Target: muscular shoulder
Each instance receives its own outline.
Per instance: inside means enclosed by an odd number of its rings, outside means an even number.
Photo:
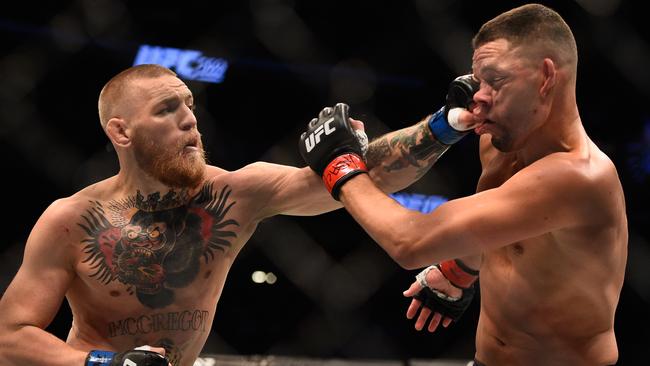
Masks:
[[[83,230],[81,225],[84,221],[84,215],[93,210],[101,210],[101,206],[96,203],[113,199],[112,194],[114,190],[115,176],[88,186],[68,197],[59,199],[51,203],[39,218],[32,231],[30,238],[34,236],[47,236],[51,238],[50,243],[56,243],[60,244],[69,241],[79,241],[79,236],[83,236]]]
[[[293,167],[265,162],[254,162],[234,171],[227,172],[225,171],[217,172],[210,179],[211,182],[221,182],[236,186],[250,194],[256,192],[260,194],[267,193],[271,193],[276,185],[281,185],[283,181],[291,178],[293,174],[297,174],[301,169]]]
[[[78,194],[65,198],[58,199],[50,204],[38,220],[37,225],[44,229],[48,229],[52,230],[54,227],[71,223],[76,221],[81,213],[89,207],[89,197]]]
[[[216,176],[212,180],[213,184],[222,186],[227,184],[232,188],[233,195],[235,195],[242,200],[254,215],[256,219],[261,219],[278,214],[299,215],[315,215],[340,207],[339,203],[333,200],[325,188],[320,177],[314,173],[311,169],[264,162],[255,162],[235,171]]]
[[[80,219],[80,215],[88,206],[87,202],[75,195],[70,197],[56,200],[44,211],[33,227],[26,242],[25,256],[26,260],[35,261],[41,264],[41,259],[45,260],[54,265],[56,263],[71,269],[73,265],[75,256],[77,255],[76,244],[82,234],[81,228],[77,224]]]
[[[593,149],[587,154],[581,154],[570,152],[560,152],[551,154],[541,159],[530,165],[527,169],[532,174],[539,179],[544,179],[550,183],[557,182],[568,188],[579,189],[597,189],[603,186],[617,185],[618,177],[615,166],[607,156],[598,149]]]
[[[523,169],[514,176],[511,183],[523,185],[540,192],[543,197],[557,207],[566,207],[572,211],[582,224],[592,224],[611,219],[620,209],[623,202],[622,191],[614,165],[603,153],[598,150],[585,155],[561,152],[548,155]]]
[[[273,167],[278,167],[278,165],[264,162],[255,162],[233,171],[229,171],[215,167],[208,167],[206,178],[208,182],[222,181],[235,182],[240,184],[249,183],[254,185],[265,179],[263,178],[273,174]]]

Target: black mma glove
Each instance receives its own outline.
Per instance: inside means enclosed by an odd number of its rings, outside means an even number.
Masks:
[[[456,321],[460,318],[471,302],[475,293],[474,284],[479,276],[479,271],[470,268],[459,259],[444,261],[439,264],[428,267],[415,277],[423,289],[414,297],[422,302],[422,305],[442,314]],[[459,299],[450,297],[445,294],[430,288],[426,278],[427,273],[434,268],[440,271],[443,276],[455,287],[462,289],[462,295]]]
[[[96,350],[90,351],[86,359],[85,366],[159,366],[168,366],[169,362],[166,357],[158,353],[150,351],[135,349],[119,353],[108,351]]]
[[[311,120],[306,131],[300,137],[299,147],[300,153],[304,160],[315,172],[321,176],[328,190],[334,198],[338,200],[340,188],[345,181],[358,174],[367,173],[367,169],[364,161],[361,144],[349,121],[348,110],[348,104],[338,103],[333,108],[327,107],[321,110],[318,117]]]
[[[445,106],[432,115],[428,123],[430,128],[437,140],[447,145],[450,145],[458,141],[468,133],[474,126],[468,127],[461,126],[458,122],[458,116],[460,109],[468,109],[473,101],[473,95],[478,91],[480,86],[479,82],[474,79],[472,73],[458,77],[451,82],[448,89]]]
[[[474,286],[473,285],[463,290],[462,295],[459,299],[453,299],[441,293],[433,291],[427,287],[423,288],[417,295],[413,296],[422,302],[422,306],[426,307],[445,316],[451,318],[454,322],[458,321],[470,304],[475,294]]]

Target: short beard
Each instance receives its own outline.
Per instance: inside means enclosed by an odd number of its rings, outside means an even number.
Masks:
[[[202,141],[198,139],[197,147],[199,150],[199,154],[194,154],[186,155],[184,151],[185,147],[188,143],[188,139],[182,139],[176,145],[164,147],[145,136],[135,133],[133,137],[133,143],[136,161],[141,169],[149,175],[167,186],[175,188],[192,188],[196,187],[203,181],[204,177],[206,164]]]
[[[491,144],[498,150],[505,153],[510,152],[513,150],[512,141],[512,139],[510,135],[506,133],[502,133],[502,136],[499,138],[495,138],[494,134],[491,137]]]

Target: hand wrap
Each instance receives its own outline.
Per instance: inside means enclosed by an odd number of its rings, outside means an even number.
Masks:
[[[460,318],[470,304],[475,294],[475,289],[473,285],[479,276],[479,271],[471,269],[460,260],[450,260],[428,267],[419,273],[416,278],[422,289],[414,298],[420,300],[423,306],[440,313],[456,321]],[[462,289],[462,294],[460,298],[456,297],[452,297],[433,288],[428,283],[426,277],[428,272],[435,268],[454,286]]]
[[[479,90],[480,84],[474,79],[472,74],[459,76],[450,83],[446,99],[446,105],[432,115],[428,122],[430,128],[437,140],[447,145],[453,144],[463,138],[474,126],[469,127],[463,127],[458,120],[461,109],[469,109],[473,100],[474,94]]]

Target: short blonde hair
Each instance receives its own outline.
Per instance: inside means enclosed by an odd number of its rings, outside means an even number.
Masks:
[[[128,97],[128,89],[131,85],[132,81],[140,79],[155,78],[166,75],[176,76],[176,73],[169,69],[160,65],[154,64],[144,64],[131,67],[119,73],[109,80],[102,89],[99,96],[98,105],[98,109],[100,121],[102,128],[106,128],[107,121],[113,117],[114,107],[120,103],[123,97]]]

